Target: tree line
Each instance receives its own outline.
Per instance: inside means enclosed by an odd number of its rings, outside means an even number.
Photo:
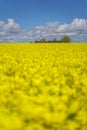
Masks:
[[[58,39],[54,38],[50,40],[46,40],[46,38],[42,38],[41,40],[36,40],[33,42],[38,43],[70,43],[71,41],[71,40],[70,36],[66,35],[65,35],[63,36],[62,36],[61,40],[56,40]]]

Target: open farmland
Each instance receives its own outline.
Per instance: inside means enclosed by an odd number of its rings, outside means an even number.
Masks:
[[[46,44],[0,44],[0,130],[87,130],[87,44]]]

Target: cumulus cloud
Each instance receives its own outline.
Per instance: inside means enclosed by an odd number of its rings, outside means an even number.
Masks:
[[[0,27],[3,27],[4,25],[4,21],[0,21]]]
[[[0,40],[1,42],[5,42],[16,41],[17,33],[19,35],[20,34],[22,30],[19,24],[15,23],[13,19],[8,19],[8,21],[6,24],[4,21],[0,21]]]
[[[66,23],[62,24],[59,24],[59,22],[49,23],[46,24],[41,26],[36,26],[38,27],[34,28],[33,33],[32,31],[33,36],[37,37],[37,39],[41,39],[43,37],[47,38],[45,39],[57,38],[59,41],[63,35],[69,35],[71,37],[72,41],[87,41],[87,20],[85,19],[79,19],[78,18],[74,19],[70,24],[64,24]]]
[[[4,24],[3,29],[3,31],[13,34],[11,33],[15,34],[13,33],[19,33],[21,29],[20,25],[16,23],[15,23],[13,19],[8,19],[8,23],[6,24]]]
[[[58,22],[52,22],[52,23],[50,22],[40,26],[36,26],[36,27],[30,30],[25,30],[22,28],[21,28],[19,24],[13,21],[15,20],[11,19],[8,19],[8,21],[6,24],[4,21],[0,21],[0,41],[3,42],[18,42],[16,41],[20,42],[25,41],[25,42],[29,41],[40,40],[42,38],[46,38],[48,40],[53,38],[57,38],[59,41],[63,35],[69,35],[71,37],[72,41],[87,41],[87,20],[85,19],[79,19],[77,18],[72,21],[72,22],[68,24],[64,23],[65,24],[61,24]]]

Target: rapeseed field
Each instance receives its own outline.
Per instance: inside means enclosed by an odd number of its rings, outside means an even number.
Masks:
[[[0,130],[87,130],[87,44],[58,44],[25,44],[23,43],[19,44],[13,43],[15,44],[0,44]]]

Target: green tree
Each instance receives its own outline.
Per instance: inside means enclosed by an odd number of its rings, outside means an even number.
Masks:
[[[52,42],[55,43],[57,42],[57,39],[55,38],[53,38]]]
[[[44,39],[43,37],[40,41],[40,42],[45,43],[46,41],[45,37]]]
[[[66,35],[65,35],[61,38],[61,42],[66,43],[70,43],[71,41],[71,40],[70,36]]]

